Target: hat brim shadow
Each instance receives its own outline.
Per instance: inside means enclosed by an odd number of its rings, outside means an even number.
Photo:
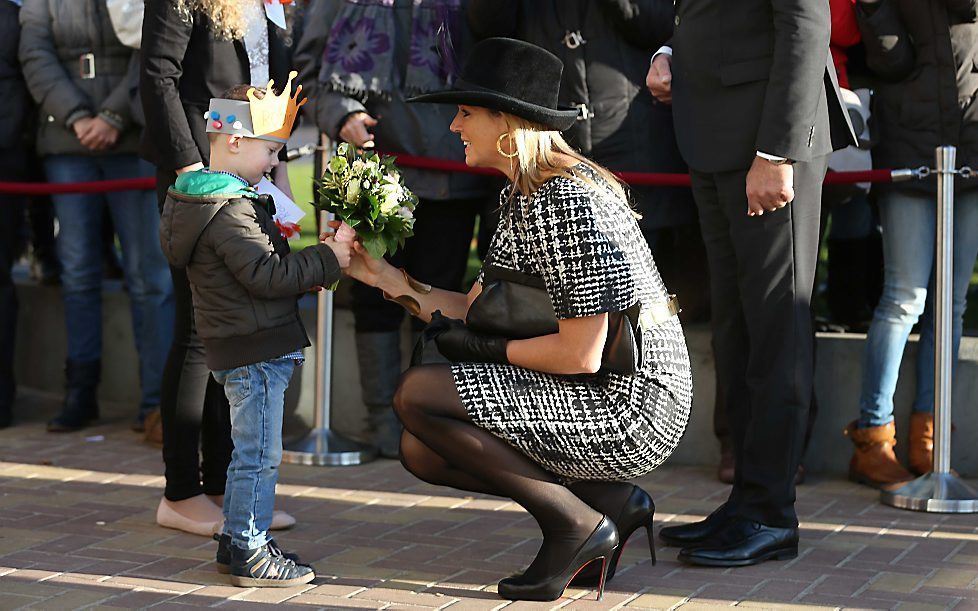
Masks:
[[[478,91],[459,89],[442,91],[419,95],[408,99],[408,103],[429,103],[452,104],[476,106],[504,112],[520,117],[556,131],[563,131],[571,127],[579,117],[579,111],[575,109],[552,109],[528,103],[516,98],[492,91]]]

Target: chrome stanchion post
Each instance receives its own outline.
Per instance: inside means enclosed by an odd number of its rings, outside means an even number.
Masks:
[[[371,461],[377,457],[377,449],[345,438],[331,431],[331,391],[333,336],[333,291],[325,290],[317,294],[317,322],[316,339],[314,428],[305,438],[284,448],[282,460],[287,463],[323,466],[351,466]],[[326,226],[330,216],[324,211],[319,211],[319,226],[322,231]]]
[[[936,148],[936,170],[938,183],[934,302],[935,324],[935,436],[933,471],[895,490],[881,492],[881,502],[895,507],[917,511],[953,513],[978,513],[978,493],[951,472],[950,461],[951,400],[952,396],[952,364],[956,357],[952,349],[952,288],[954,179],[956,172],[956,148],[951,145]]]

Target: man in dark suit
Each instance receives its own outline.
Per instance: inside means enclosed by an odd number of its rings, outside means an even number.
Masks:
[[[829,55],[830,14],[827,0],[676,0],[675,32],[670,44],[654,56],[646,84],[659,101],[672,102],[679,148],[689,165],[711,272],[714,345],[719,390],[729,409],[736,461],[735,482],[727,502],[701,522],[661,529],[660,537],[668,544],[682,547],[680,560],[704,566],[741,566],[797,556],[798,523],[794,508],[794,477],[800,458],[813,384],[813,340],[810,304],[816,266],[821,188],[830,152],[854,141],[842,106]]]

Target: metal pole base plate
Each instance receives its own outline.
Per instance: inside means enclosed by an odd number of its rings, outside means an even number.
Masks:
[[[340,436],[328,429],[314,430],[305,437],[297,442],[288,445],[283,452],[282,459],[283,463],[323,466],[350,466],[359,465],[374,460],[377,456],[376,448],[353,441]]]
[[[978,513],[978,493],[970,486],[953,474],[930,472],[897,489],[889,491],[884,490],[881,494],[881,502],[897,508],[934,513]]]

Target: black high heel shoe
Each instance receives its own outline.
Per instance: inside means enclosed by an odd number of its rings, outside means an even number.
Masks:
[[[620,544],[615,550],[611,558],[607,571],[606,580],[611,580],[614,576],[623,550],[628,540],[635,531],[642,527],[646,528],[652,564],[656,565],[656,555],[653,532],[653,526],[655,507],[652,497],[640,487],[634,486],[631,494],[619,513],[619,519],[615,522],[620,535]],[[590,566],[578,574],[571,584],[576,587],[593,587],[599,583],[601,576],[594,567]]]
[[[608,565],[610,559],[619,542],[617,530],[609,518],[603,516],[601,521],[592,533],[578,549],[565,567],[558,572],[536,581],[527,581],[523,575],[501,580],[498,584],[498,593],[500,597],[511,600],[546,601],[558,600],[575,576],[585,568],[595,564],[599,565],[601,571],[598,586],[597,601],[602,599]]]

